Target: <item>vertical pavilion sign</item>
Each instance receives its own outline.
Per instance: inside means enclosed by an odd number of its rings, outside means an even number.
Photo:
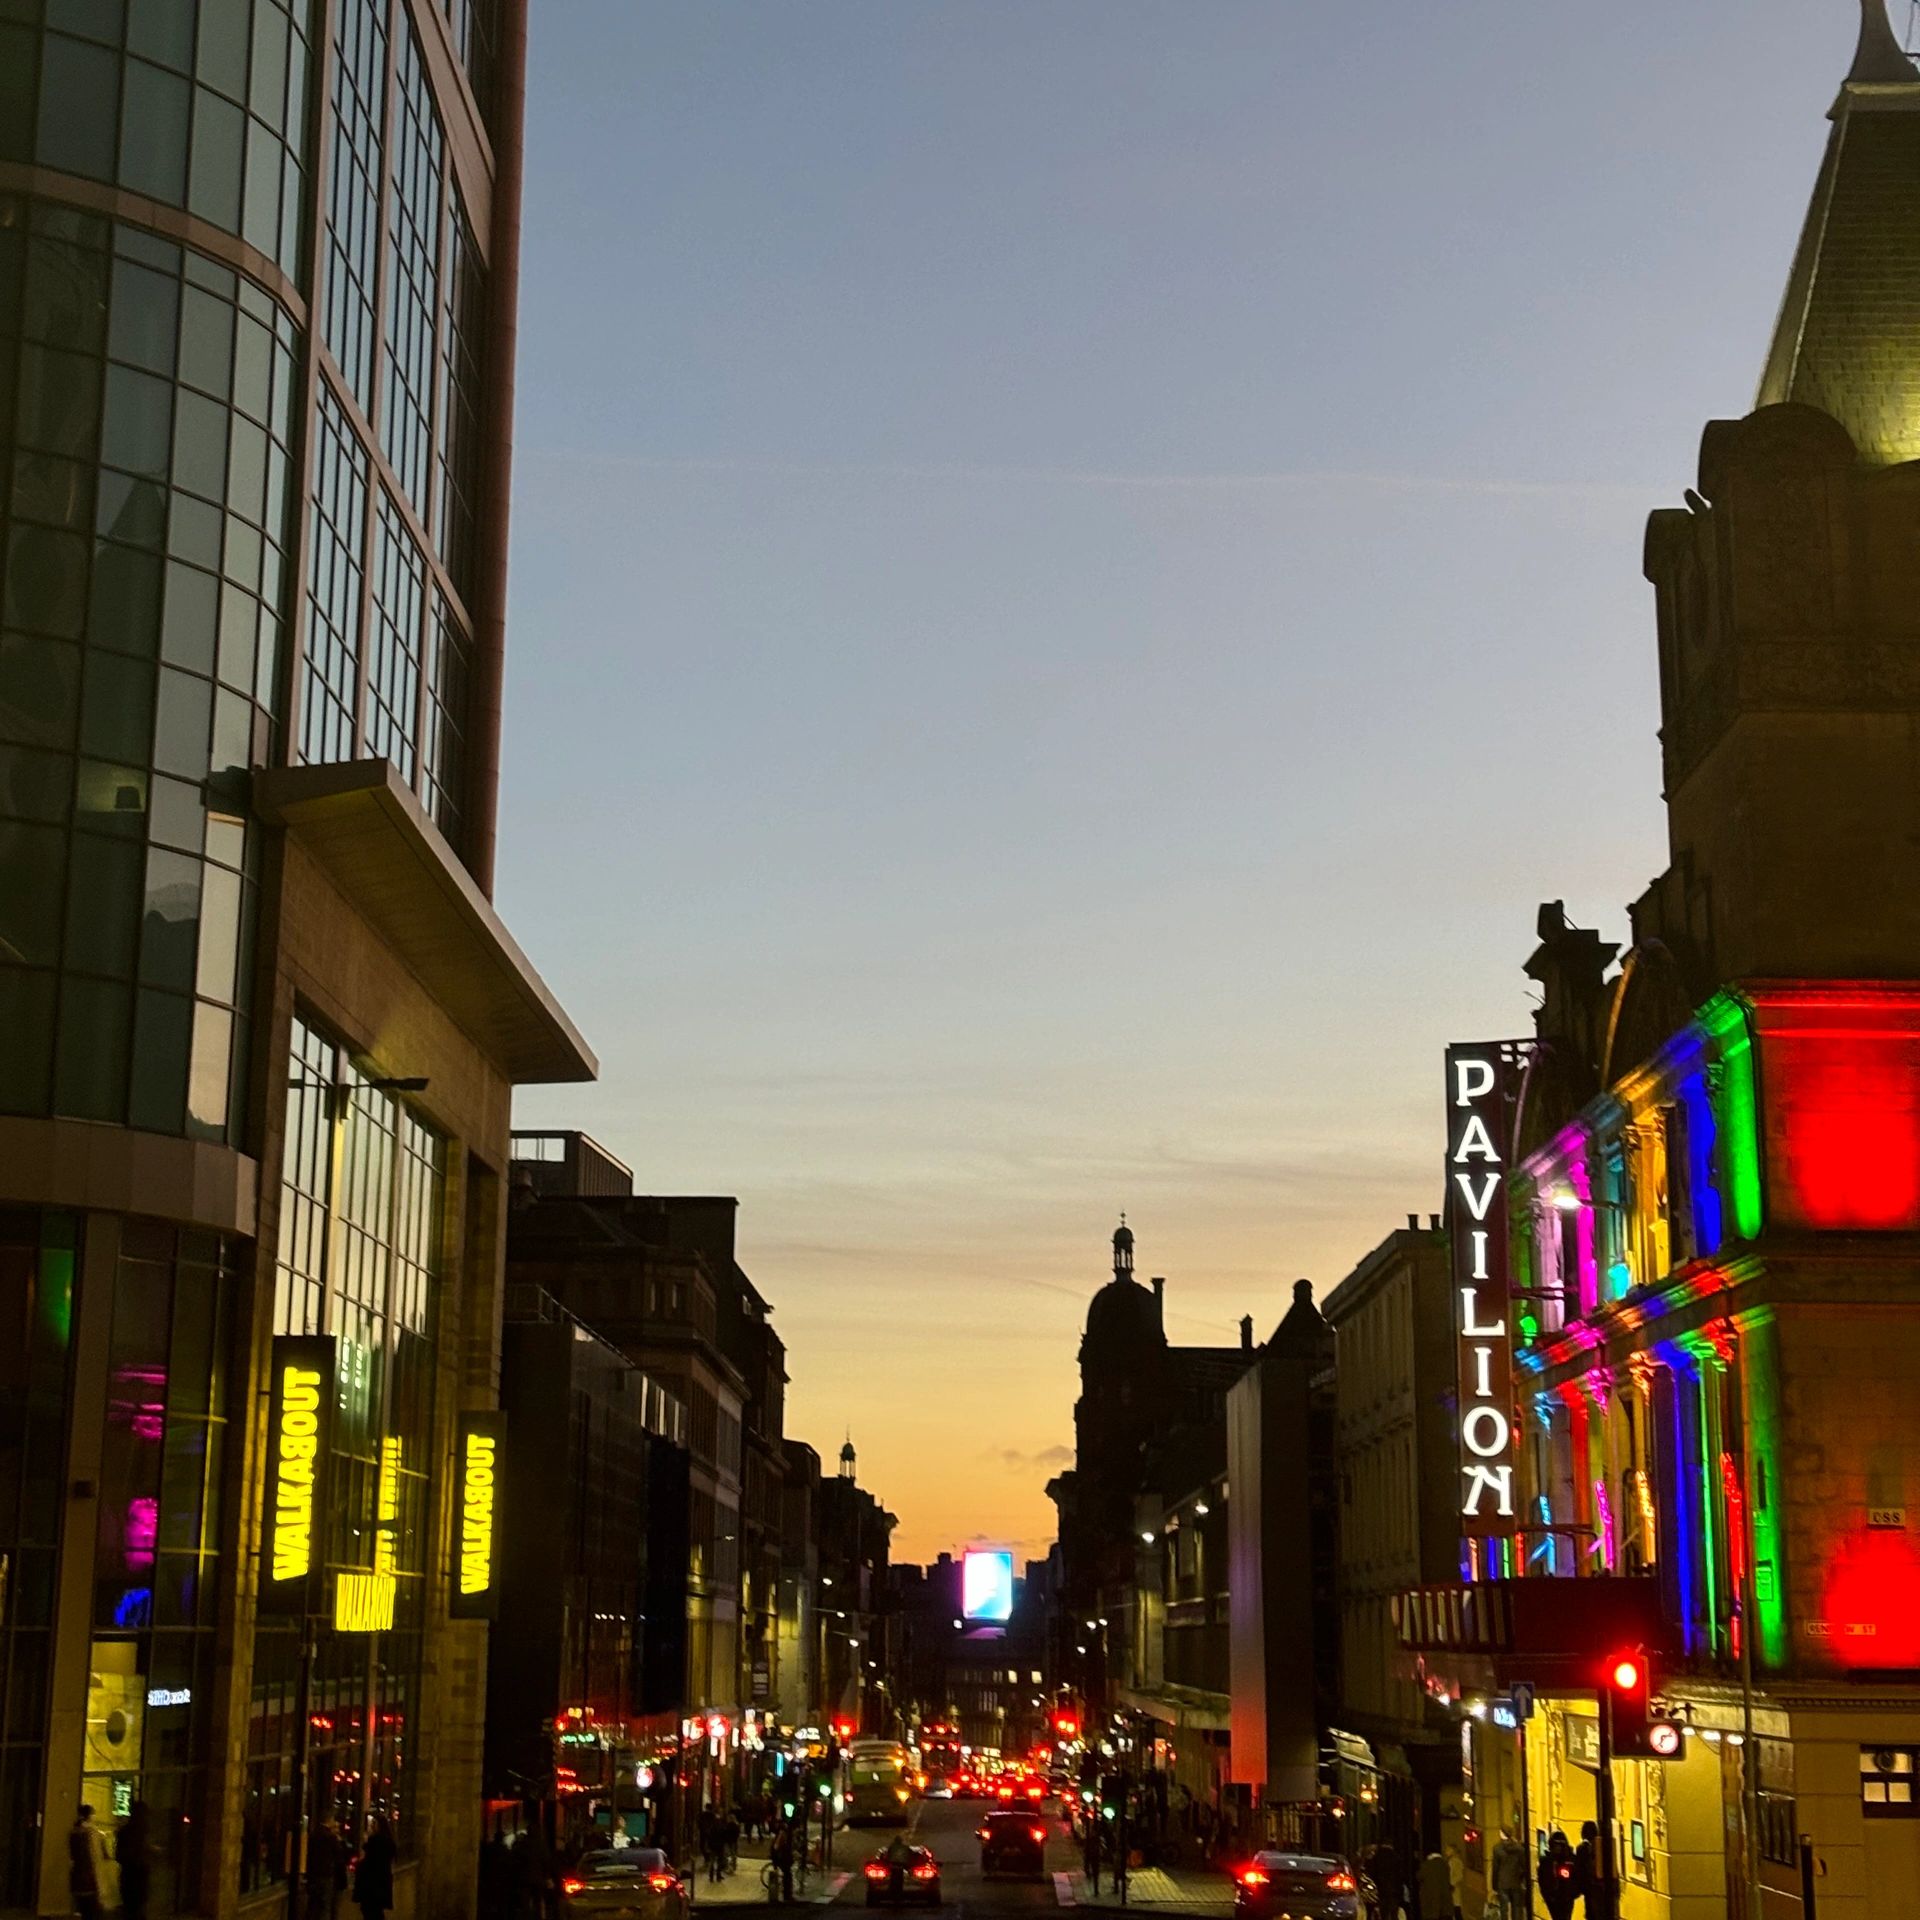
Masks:
[[[325,1534],[324,1481],[335,1395],[333,1339],[325,1336],[276,1336],[272,1342],[269,1382],[269,1423],[262,1494],[261,1609],[278,1615],[301,1613],[311,1604],[312,1576],[324,1560]]]
[[[1457,1335],[1460,1504],[1464,1533],[1475,1536],[1504,1535],[1515,1531],[1515,1435],[1509,1278],[1509,1229],[1505,1182],[1512,1155],[1512,1127],[1525,1051],[1521,1042],[1492,1042],[1447,1049],[1447,1208]]]
[[[497,1612],[498,1586],[496,1544],[506,1416],[498,1411],[463,1412],[457,1424],[455,1462],[457,1504],[453,1532],[453,1562],[449,1604],[451,1618],[493,1619]]]

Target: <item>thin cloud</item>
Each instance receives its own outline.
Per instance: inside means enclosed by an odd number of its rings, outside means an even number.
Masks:
[[[988,1449],[982,1457],[1000,1462],[1008,1468],[1023,1471],[1032,1469],[1070,1466],[1074,1459],[1074,1450],[1062,1443],[1034,1451],[1026,1451],[1014,1448]]]
[[[973,484],[1018,484],[1104,490],[1231,492],[1340,488],[1385,494],[1585,500],[1642,504],[1661,493],[1657,487],[1595,482],[1535,481],[1486,476],[1353,471],[1281,470],[1208,473],[961,464],[803,462],[731,457],[659,457],[590,453],[553,448],[533,448],[520,457],[533,462],[608,470],[807,480],[867,480]]]

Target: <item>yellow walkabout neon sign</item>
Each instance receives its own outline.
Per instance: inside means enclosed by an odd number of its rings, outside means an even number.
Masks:
[[[310,1578],[320,1559],[315,1536],[317,1516],[324,1511],[322,1495],[334,1395],[334,1351],[331,1339],[315,1336],[280,1336],[273,1341],[270,1381],[269,1430],[265,1466],[261,1588],[262,1605],[272,1611],[304,1610]]]
[[[459,1484],[450,1614],[462,1618],[492,1618],[496,1610],[497,1591],[495,1550],[503,1450],[504,1417],[496,1412],[474,1412],[461,1415],[456,1435],[456,1466]]]

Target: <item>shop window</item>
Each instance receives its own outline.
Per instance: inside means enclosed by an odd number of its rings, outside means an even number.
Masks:
[[[1862,1747],[1860,1751],[1861,1806],[1865,1818],[1920,1818],[1920,1799],[1916,1799],[1917,1757],[1915,1748]]]

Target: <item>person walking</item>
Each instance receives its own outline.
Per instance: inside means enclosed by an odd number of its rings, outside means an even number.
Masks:
[[[791,1905],[794,1898],[793,1885],[794,1843],[791,1823],[777,1822],[770,1845],[770,1859],[779,1879],[782,1904]]]
[[[1383,1840],[1368,1853],[1364,1869],[1374,1884],[1378,1897],[1381,1920],[1398,1920],[1405,1896],[1405,1884],[1397,1852],[1391,1843]]]
[[[1539,1879],[1541,1895],[1551,1920],[1570,1920],[1579,1893],[1576,1884],[1577,1864],[1573,1850],[1562,1830],[1554,1829],[1540,1864]]]
[[[1491,1890],[1497,1903],[1500,1920],[1524,1920],[1527,1911],[1528,1861],[1526,1850],[1515,1837],[1511,1829],[1503,1827],[1493,1851],[1490,1864]]]
[[[1592,1821],[1583,1822],[1581,1842],[1575,1852],[1575,1885],[1582,1898],[1584,1920],[1614,1920],[1610,1910],[1612,1889],[1604,1872],[1608,1864],[1600,1853],[1597,1824]]]
[[[151,1874],[150,1814],[147,1803],[137,1797],[131,1802],[128,1813],[115,1834],[114,1853],[119,1875],[121,1909],[127,1920],[146,1920]]]
[[[397,1851],[389,1820],[384,1813],[375,1813],[353,1877],[353,1899],[364,1920],[382,1920],[393,1905],[393,1869]]]
[[[1453,1920],[1452,1883],[1446,1860],[1440,1852],[1430,1852],[1421,1864],[1417,1881],[1417,1895],[1420,1920]]]
[[[70,1895],[80,1920],[99,1920],[101,1908],[98,1872],[91,1823],[94,1811],[90,1804],[82,1804],[68,1835],[69,1875]]]
[[[339,1893],[347,1886],[347,1850],[337,1825],[330,1815],[322,1818],[309,1834],[306,1873],[306,1920],[335,1920]],[[483,1885],[485,1880],[485,1858],[483,1853]]]

